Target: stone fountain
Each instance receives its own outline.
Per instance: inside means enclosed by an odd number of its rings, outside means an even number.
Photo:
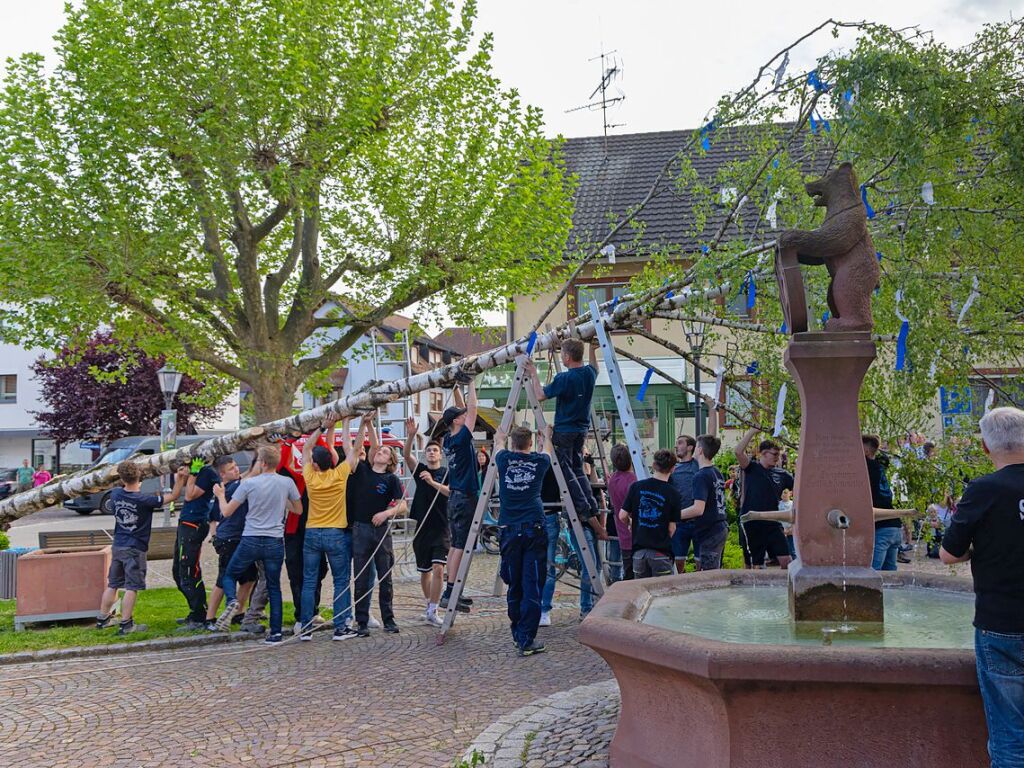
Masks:
[[[871,569],[874,520],[857,408],[860,385],[875,356],[870,303],[880,272],[852,166],[845,164],[805,188],[827,215],[819,230],[783,232],[776,253],[776,274],[791,339],[784,359],[799,388],[802,411],[794,531],[799,559],[786,571],[719,571],[618,583],[612,586],[581,626],[580,640],[603,656],[616,675],[622,698],[620,721],[609,751],[615,767],[796,768],[910,766],[979,766],[987,764],[985,720],[976,678],[970,621],[973,607],[969,585],[957,578],[894,574],[883,586],[882,574]],[[801,265],[825,265],[832,279],[827,296],[831,315],[823,332],[809,332]]]

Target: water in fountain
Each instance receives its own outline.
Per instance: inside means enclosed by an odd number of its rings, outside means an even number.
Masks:
[[[743,547],[745,551],[747,560],[751,566],[751,587],[757,588],[758,584],[757,583],[756,572],[758,569],[755,565],[752,560],[749,544],[749,537],[747,532],[746,523],[741,516],[738,520],[738,524],[742,528],[743,536]]]
[[[843,625],[795,622],[790,617],[787,587],[762,584],[755,590],[751,585],[736,585],[681,594],[655,596],[642,621],[647,624],[727,643],[802,645],[833,645],[875,647],[972,649],[973,645],[973,595],[969,593],[949,592],[931,588],[885,588],[884,624]]]

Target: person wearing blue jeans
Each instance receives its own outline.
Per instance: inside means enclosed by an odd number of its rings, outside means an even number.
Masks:
[[[581,567],[580,600],[580,619],[585,618],[593,608],[594,602],[594,593],[591,587],[589,576],[589,572],[575,533],[570,526],[569,531],[571,544]],[[594,557],[598,569],[600,572],[600,557],[596,543],[597,537],[591,526],[581,519],[582,526],[587,543]]]
[[[213,489],[223,517],[230,517],[247,501],[248,507],[244,528],[237,548],[229,563],[223,581],[226,603],[215,624],[216,631],[229,630],[231,620],[240,607],[237,597],[237,579],[255,562],[263,562],[270,607],[270,630],[265,642],[270,645],[282,642],[282,601],[280,579],[284,558],[284,520],[286,513],[301,515],[302,509],[299,492],[293,479],[276,474],[276,470],[280,460],[280,448],[271,445],[262,447],[257,451],[257,475],[242,480],[229,501],[225,498],[225,489],[219,482]]]
[[[988,729],[988,748],[992,768],[1024,768],[1024,411],[1008,407],[994,408],[980,420],[982,449],[989,455],[996,471],[973,480],[967,485],[944,534],[939,554],[942,563],[951,564],[970,561],[976,598],[974,623],[977,673]]]
[[[500,509],[498,522],[500,529],[500,576],[507,586],[507,609],[512,636],[521,658],[545,651],[544,645],[535,641],[541,615],[542,592],[545,582],[547,540],[541,491],[545,476],[551,465],[551,456],[533,451],[533,434],[526,427],[515,427],[509,436],[510,449],[505,449],[506,436],[502,431],[496,432],[494,461],[499,480]],[[550,426],[545,444],[550,448]]]
[[[557,581],[557,571],[556,567],[557,547],[560,534],[560,515],[557,509],[545,509],[544,525],[546,533],[546,556],[547,574],[542,593],[542,611],[540,619],[540,626],[549,626],[551,622],[549,614],[553,607],[553,598]]]
[[[303,543],[303,576],[299,616],[301,641],[312,640],[314,610],[321,565],[325,555],[331,571],[334,588],[333,611],[334,641],[356,637],[356,632],[349,628],[352,601],[350,589],[352,556],[352,537],[349,528],[346,499],[349,479],[359,462],[358,452],[354,450],[347,418],[342,423],[342,445],[347,460],[340,462],[335,447],[335,424],[329,423],[324,445],[320,445],[320,429],[315,430],[304,443],[302,454],[302,471],[309,502],[308,516]],[[371,427],[369,417],[364,417],[360,426],[358,440],[362,443],[364,431]]]
[[[873,507],[880,509],[893,509],[893,494],[888,480],[884,455],[879,456],[880,440],[877,436],[865,434],[861,439],[867,465]],[[876,570],[889,571],[896,571],[899,547],[902,542],[902,524],[899,518],[874,522],[875,534],[872,568]]]

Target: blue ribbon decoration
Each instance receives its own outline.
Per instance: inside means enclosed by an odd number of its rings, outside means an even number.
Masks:
[[[621,296],[615,296],[609,310],[610,313],[613,313],[615,309],[621,298]]]
[[[821,80],[818,74],[817,70],[813,70],[807,74],[807,83],[815,88],[816,91],[821,92],[827,92],[831,86]]]
[[[879,251],[876,250],[876,256],[879,263],[881,264],[883,260],[883,254]]]
[[[712,120],[701,128],[698,135],[701,137],[701,145],[704,151],[709,151],[710,147],[709,134],[715,130],[715,121]]]
[[[783,320],[780,326],[779,331],[779,332],[784,334],[787,333],[787,324],[785,320]]]
[[[867,189],[863,183],[860,188],[862,201],[865,207],[868,220],[869,219],[873,219],[876,214],[874,210],[871,206],[868,200]]]
[[[537,340],[537,332],[533,331],[530,335],[527,347],[526,353],[528,356],[531,355],[535,344]]]
[[[644,401],[647,389],[654,373],[652,369],[648,368],[645,374],[644,378],[637,394],[637,399],[640,403]]]
[[[821,318],[821,324],[824,329],[830,316],[830,311],[826,309]]]
[[[746,282],[747,299],[746,304],[747,309],[754,309],[756,302],[756,283],[752,271],[749,271],[747,275]]]
[[[746,373],[750,375],[759,375],[760,371],[758,361],[755,360],[746,367]]]
[[[701,251],[703,254],[707,254],[711,251],[708,245],[705,244],[701,246]]]
[[[897,339],[895,370],[900,371],[905,369],[908,365],[907,352],[907,343],[910,327],[909,320],[902,320]]]

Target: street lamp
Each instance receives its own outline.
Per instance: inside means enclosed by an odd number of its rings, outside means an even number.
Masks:
[[[707,323],[701,320],[693,319],[683,320],[684,334],[693,355],[694,379],[695,389],[698,393],[695,404],[695,427],[697,435],[703,434],[706,428],[703,410],[703,399],[701,395],[701,381],[700,358],[705,342]]]
[[[166,364],[156,372],[159,384],[164,397],[165,408],[161,413],[160,426],[161,452],[175,448],[177,428],[176,422],[177,416],[176,410],[172,408],[174,397],[179,389],[183,375],[170,364]],[[171,506],[164,505],[163,524],[166,528],[170,524]],[[170,482],[168,477],[165,482]]]
[[[182,378],[182,373],[177,371],[171,364],[165,364],[162,368],[157,371],[157,375],[161,390],[164,396],[166,410],[171,410],[174,396],[179,390]]]

